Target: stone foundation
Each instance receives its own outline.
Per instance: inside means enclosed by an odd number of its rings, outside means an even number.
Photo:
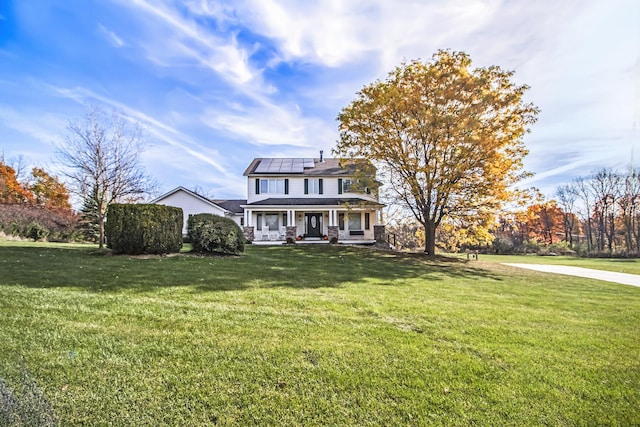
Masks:
[[[336,242],[339,238],[339,227],[337,226],[328,226],[328,238],[330,242],[335,238]]]
[[[285,239],[288,243],[290,241],[289,239],[295,243],[297,235],[297,227],[295,226],[286,226],[286,232]]]
[[[252,226],[247,226],[243,227],[243,232],[245,237],[248,242],[253,242],[255,238],[254,231],[254,227]]]
[[[381,243],[386,241],[386,229],[385,225],[374,225],[374,240]]]

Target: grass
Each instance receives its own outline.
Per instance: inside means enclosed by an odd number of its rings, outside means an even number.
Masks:
[[[640,275],[640,259],[632,258],[584,258],[568,256],[546,256],[524,255],[487,255],[479,254],[479,260],[485,262],[512,263],[542,264],[565,265],[587,268]]]
[[[640,317],[640,289],[579,278],[545,275],[486,262],[466,263],[458,260],[431,262],[417,256],[378,252],[367,249],[330,246],[249,247],[243,257],[148,257],[105,256],[92,247],[0,242],[0,375],[10,387],[18,383],[25,368],[46,396],[62,425],[563,425],[640,425],[640,341],[637,334]]]

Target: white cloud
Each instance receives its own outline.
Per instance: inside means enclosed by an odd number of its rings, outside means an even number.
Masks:
[[[108,29],[103,25],[99,23],[98,27],[99,31],[105,36],[112,46],[119,48],[124,46],[125,44],[123,40],[114,32]]]
[[[308,61],[330,67],[335,67],[362,60],[365,56],[376,55],[386,70],[401,60],[428,56],[438,47],[456,47],[446,45],[453,40],[461,39],[483,27],[489,25],[501,6],[501,0],[461,0],[442,2],[404,1],[326,1],[300,2],[293,0],[250,0],[234,4],[237,8],[237,19],[242,21],[248,28],[277,42],[283,61]]]
[[[305,118],[298,106],[280,105],[263,100],[251,106],[233,105],[226,105],[221,108],[209,108],[203,116],[203,123],[215,129],[229,133],[247,143],[260,146],[285,145],[299,148],[312,147],[319,142],[324,145],[331,143],[335,140],[334,124],[330,125],[317,118]]]
[[[53,113],[39,111],[31,108],[26,111],[22,111],[6,105],[0,105],[0,124],[6,127],[28,136],[42,143],[49,145],[55,140],[59,133],[63,132],[67,123],[66,119]],[[34,117],[39,118],[34,121]]]
[[[214,159],[221,157],[216,150],[206,148],[195,142],[189,137],[183,134],[160,120],[132,108],[118,101],[96,94],[89,90],[82,88],[70,88],[50,87],[59,95],[85,105],[93,100],[97,100],[104,104],[121,111],[129,117],[138,121],[146,125],[149,133],[157,140],[162,141],[188,154],[193,158],[215,168],[222,176],[230,176],[230,174],[222,164]]]
[[[246,51],[237,42],[233,34],[229,34],[224,38],[214,33],[204,26],[178,12],[175,8],[156,2],[152,4],[144,0],[123,1],[123,4],[129,7],[134,7],[145,13],[147,17],[154,18],[153,22],[146,19],[146,27],[141,27],[149,33],[143,34],[139,42],[148,52],[149,57],[157,63],[165,66],[174,65],[177,58],[187,58],[215,72],[223,79],[235,85],[240,86],[259,83],[260,73],[249,65]]]

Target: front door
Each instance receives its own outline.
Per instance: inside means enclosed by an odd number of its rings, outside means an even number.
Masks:
[[[306,237],[322,237],[321,230],[321,223],[322,213],[308,213],[305,215],[306,223],[306,231],[307,229]]]

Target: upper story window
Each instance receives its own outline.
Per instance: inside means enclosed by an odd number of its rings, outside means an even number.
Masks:
[[[309,179],[305,178],[304,183],[304,194],[323,194],[323,178],[315,179],[309,178]]]
[[[353,182],[351,179],[343,179],[342,182],[342,188],[343,192],[350,192],[352,189],[354,183]]]
[[[278,178],[257,178],[256,181],[256,194],[288,194],[288,179]]]
[[[371,194],[369,187],[364,187],[360,181],[355,179],[345,178],[339,178],[338,181],[338,190],[339,194],[351,192],[358,193],[362,193]]]

